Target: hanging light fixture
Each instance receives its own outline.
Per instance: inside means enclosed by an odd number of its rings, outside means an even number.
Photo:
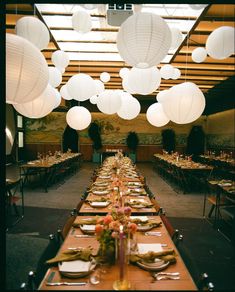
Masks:
[[[121,68],[119,72],[119,75],[123,80],[124,76],[125,78],[128,73],[129,73],[129,69],[125,67],[123,68]]]
[[[118,109],[117,114],[117,115],[123,119],[127,120],[131,120],[138,116],[138,115],[140,112],[141,107],[139,101],[130,94],[126,92],[122,92],[121,95],[121,107]]]
[[[72,18],[72,25],[73,29],[79,33],[88,33],[90,30],[91,32],[92,25],[91,16],[85,11],[81,11],[81,10],[73,13]]]
[[[25,39],[19,36],[12,34],[6,33],[6,102],[13,104],[20,103],[24,103],[32,101],[38,97],[45,89],[48,83],[49,75],[47,63],[42,53],[32,43]]]
[[[105,83],[109,81],[110,79],[110,74],[107,72],[102,72],[100,75],[100,80]]]
[[[182,42],[183,38],[183,35],[180,29],[176,27],[172,27],[170,28],[171,32],[171,37],[172,39],[170,49],[173,50],[179,47],[179,46]]]
[[[181,74],[181,72],[178,68],[174,68],[173,74],[172,74],[171,78],[175,80],[179,78],[180,78]]]
[[[206,50],[209,56],[215,59],[219,59],[220,60],[228,58],[230,56],[235,53],[235,44],[234,46],[235,40],[235,30],[233,27],[227,26],[223,26],[214,30],[208,37],[206,43]]]
[[[126,19],[122,24],[117,35],[117,46],[119,53],[125,62],[129,65],[133,67],[142,68],[147,68],[152,67],[158,65],[167,54],[169,49],[171,45],[171,32],[167,24],[164,19],[159,16],[155,14],[144,12],[140,12],[134,14]]]
[[[156,96],[156,100],[160,103],[163,102],[169,92],[169,90],[162,90],[164,91],[160,91]]]
[[[205,48],[201,47],[199,47],[195,49],[192,52],[192,60],[197,63],[201,63],[205,60],[207,56],[207,52]]]
[[[68,125],[72,128],[76,130],[82,130],[86,128],[90,125],[91,121],[91,114],[85,107],[81,106],[75,106],[71,108],[70,108],[66,115],[66,120]]]
[[[52,86],[48,84],[44,92],[38,97],[32,101],[20,104],[13,104],[13,105],[17,112],[18,112],[24,116],[30,118],[36,119],[37,118],[41,118],[47,115],[54,109],[56,102],[56,94],[55,90]]]
[[[161,77],[165,79],[169,79],[172,78],[174,71],[174,67],[172,65],[168,64],[167,64],[163,66],[162,66],[160,70]]]
[[[100,94],[97,102],[97,106],[100,111],[106,114],[113,114],[117,112],[121,106],[121,97],[119,91],[120,90],[105,90],[104,92]]]
[[[55,92],[55,102],[54,109],[58,107],[59,105],[60,107],[61,101],[61,95],[59,91],[57,89],[53,88]]]
[[[99,96],[100,95],[92,95],[94,96],[90,97],[90,102],[93,104],[97,104],[97,103]]]
[[[128,79],[128,74],[130,73],[127,73],[127,75],[125,75],[122,81],[122,86],[125,91],[131,94],[135,94],[136,93],[135,90],[134,90],[129,86]]]
[[[48,67],[49,73],[49,83],[52,87],[56,87],[59,86],[62,81],[62,75],[60,71],[55,67]]]
[[[63,99],[67,100],[71,100],[72,98],[69,94],[67,90],[67,88],[66,84],[64,85],[60,88],[60,93],[63,98]]]
[[[17,35],[22,37],[26,39],[36,46],[39,50],[41,50],[46,49],[49,43],[50,39],[49,31],[48,30],[45,24],[37,18],[35,17],[30,16],[26,16],[19,19],[16,23],[15,29]]]
[[[146,113],[146,117],[149,123],[157,127],[161,127],[165,125],[170,121],[168,117],[166,115],[164,111],[161,103],[154,103],[148,108]]]
[[[56,68],[57,67],[61,72],[62,73],[63,73],[63,69],[65,69],[68,65],[70,60],[69,59],[69,55],[65,52],[61,50],[56,50],[58,51],[53,52],[51,58],[52,62]]]

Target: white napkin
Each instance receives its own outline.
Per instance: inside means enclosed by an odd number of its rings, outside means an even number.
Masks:
[[[91,263],[90,261],[86,262],[81,260],[76,260],[72,261],[66,261],[59,265],[59,268],[60,272],[69,272],[73,273],[84,272],[88,272],[90,269]]]
[[[159,243],[150,244],[146,243],[148,244],[142,243],[138,243],[137,246],[138,246],[138,250],[139,254],[144,254],[150,251],[157,252],[161,252],[163,250],[161,244]]]
[[[95,231],[95,225],[83,225],[79,227],[83,230],[90,231]]]
[[[94,206],[101,207],[99,206],[104,206],[104,207],[108,205],[108,202],[91,202],[91,206],[96,207]]]

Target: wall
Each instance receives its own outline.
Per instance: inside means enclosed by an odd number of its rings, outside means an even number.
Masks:
[[[125,140],[129,131],[136,131],[139,138],[139,145],[137,151],[137,161],[151,161],[153,154],[162,151],[161,140],[161,131],[167,128],[171,128],[175,131],[176,137],[176,150],[180,152],[184,152],[187,141],[187,137],[193,125],[202,125],[205,129],[205,117],[201,117],[193,123],[184,125],[180,125],[170,122],[166,126],[158,128],[151,125],[147,120],[145,114],[140,114],[134,119],[129,121],[121,119],[118,115],[106,115],[102,113],[92,113],[92,121],[97,121],[101,127],[101,132],[103,147],[102,151],[108,148],[121,148],[125,151],[128,151]],[[35,120],[31,119],[26,119],[26,148],[28,155],[28,159],[32,159],[36,158],[38,152],[44,153],[51,149],[52,153],[55,150],[61,149],[61,144],[63,132],[66,126],[66,113],[62,112],[58,113],[54,112],[43,118]],[[91,160],[93,151],[92,146],[92,142],[89,137],[87,129],[79,132],[79,151],[83,154],[84,160]]]
[[[207,139],[207,149],[216,150],[221,150],[230,151],[234,149],[235,129],[235,110],[231,109],[226,111],[213,114],[208,116],[207,119],[206,127]]]

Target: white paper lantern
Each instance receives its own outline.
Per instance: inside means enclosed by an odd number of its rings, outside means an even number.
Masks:
[[[234,46],[235,40],[235,30],[233,27],[227,26],[223,26],[214,30],[208,37],[206,43],[206,50],[209,56],[215,59],[220,59],[220,60],[228,58],[231,55],[235,53],[235,44]]]
[[[89,75],[81,73],[74,75],[68,80],[66,87],[67,85],[67,90],[69,95],[73,97],[73,99],[80,101],[84,101],[88,99],[93,95],[96,94],[96,89],[94,81]]]
[[[32,43],[40,50],[46,49],[49,43],[50,39],[50,37],[49,32],[45,24],[37,18],[35,17],[30,16],[26,16],[19,19],[16,23],[15,30],[16,28],[16,34],[26,39]]]
[[[167,64],[163,66],[162,66],[160,70],[161,77],[165,79],[169,79],[172,78],[174,71],[174,67],[172,65],[168,64]]]
[[[32,101],[26,103],[20,104],[15,104],[13,105],[17,112],[18,112],[24,116],[30,118],[41,118],[47,115],[54,109],[56,101],[56,94],[54,88],[50,85],[48,84],[44,92],[37,98]]]
[[[97,8],[99,6],[96,4],[81,4],[79,5],[85,8],[85,9],[92,10]]]
[[[105,83],[109,81],[110,79],[110,74],[106,72],[102,72],[100,75],[100,80]]]
[[[67,90],[67,86],[65,85],[63,85],[60,89],[60,93],[63,98],[63,99],[67,100],[71,100],[72,98],[69,94]]]
[[[134,91],[139,94],[146,95],[151,93],[158,88],[161,82],[161,76],[159,70],[155,67],[153,67],[145,69],[141,69],[133,67],[130,71],[127,77],[128,79],[128,84],[130,88]]]
[[[207,53],[206,49],[202,47],[199,47],[195,49],[192,52],[192,60],[197,63],[199,63],[203,62],[206,58],[207,57]]]
[[[122,82],[122,86],[125,91],[131,94],[135,94],[136,93],[134,89],[133,91],[132,87],[131,89],[128,82],[128,76],[129,72],[123,79]]]
[[[121,98],[120,94],[118,90],[105,90],[104,92],[100,94],[97,102],[97,106],[100,111],[106,114],[113,114],[117,112],[121,106]]]
[[[172,50],[178,48],[180,44],[181,44],[183,39],[183,35],[180,29],[175,27],[172,27],[170,28],[171,32],[171,37],[172,39],[170,49]]]
[[[31,101],[38,97],[44,91],[47,86],[49,78],[49,75],[47,63],[43,55],[32,43],[25,39],[19,36],[7,33],[6,36],[6,102],[14,104],[19,103],[23,103]]]
[[[164,111],[170,120],[178,124],[185,124],[190,123],[194,121],[200,117],[205,107],[205,98],[201,90],[197,86],[197,85],[191,82],[186,82],[176,85],[169,89],[169,93],[162,103]]]
[[[172,74],[171,78],[175,80],[179,78],[180,78],[181,74],[181,72],[178,68],[174,68],[173,74]]]
[[[146,113],[146,117],[149,123],[157,127],[161,127],[165,125],[170,121],[168,117],[166,115],[164,111],[161,103],[154,103],[148,108]]]
[[[72,25],[74,30],[80,33],[87,33],[87,32],[91,31],[92,25],[91,16],[85,11],[81,11],[81,10],[73,13],[72,20]]]
[[[93,104],[97,104],[97,103],[99,96],[100,95],[92,95],[94,96],[90,97],[90,102]]]
[[[62,75],[65,71],[65,68],[60,67],[56,67],[61,73]]]
[[[103,82],[102,82],[99,80],[94,80],[95,86],[95,94],[97,95],[103,92],[105,89]]]
[[[91,121],[91,114],[85,107],[81,106],[75,106],[71,108],[70,108],[66,115],[66,120],[68,125],[72,128],[76,130],[82,130],[86,128],[90,125]]]
[[[49,73],[49,83],[52,87],[56,87],[59,86],[62,81],[62,75],[60,71],[55,67],[48,67]]]
[[[164,91],[160,91],[156,96],[156,100],[160,103],[162,103],[166,97],[169,92],[169,90],[162,90]]]
[[[61,100],[61,95],[59,91],[57,89],[53,88],[55,92],[55,103],[54,108],[58,108],[56,107],[60,106]]]
[[[69,62],[69,55],[65,52],[61,50],[56,50],[58,51],[53,52],[51,58],[52,62],[55,66],[55,67],[59,68],[60,71],[61,69],[62,68],[66,68],[68,66]]]
[[[119,30],[117,37],[117,46],[119,53],[125,62],[133,67],[142,68],[147,68],[152,67],[159,64],[162,60],[167,54],[171,44],[171,32],[167,24],[164,19],[159,16],[155,14],[144,12],[139,12],[127,18],[122,24]]]
[[[208,5],[200,4],[189,4],[190,8],[194,10],[200,10],[206,7]]]
[[[121,106],[117,112],[117,115],[122,118],[128,120],[135,119],[133,118],[137,117],[140,112],[141,108],[139,101],[130,94],[126,92],[122,92],[121,95],[121,99],[122,103]]]
[[[129,72],[129,69],[127,68],[121,68],[119,72],[119,76],[123,79]]]

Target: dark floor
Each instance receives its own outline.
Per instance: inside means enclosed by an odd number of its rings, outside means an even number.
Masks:
[[[83,163],[82,167],[75,175],[68,177],[63,181],[51,186],[46,194],[39,186],[37,189],[28,187],[24,189],[25,205],[25,214],[23,219],[14,226],[10,228],[6,234],[6,287],[8,290],[13,289],[19,289],[21,283],[27,280],[27,274],[29,270],[35,269],[38,260],[42,252],[48,244],[48,235],[57,231],[58,227],[61,227],[72,209],[76,207],[81,195],[89,184],[93,169],[98,165],[90,163]],[[214,290],[235,290],[235,257],[234,246],[217,230],[202,217],[203,201],[204,193],[195,193],[185,194],[163,180],[153,169],[151,163],[138,163],[137,166],[142,174],[146,177],[146,181],[159,203],[164,209],[172,224],[176,228],[178,228],[184,237],[183,243],[185,247],[187,258],[186,263],[191,271],[196,282],[199,273],[207,272],[216,289]],[[17,177],[19,171],[12,167],[7,170],[7,177]],[[209,210],[209,205],[206,208],[206,215]]]

